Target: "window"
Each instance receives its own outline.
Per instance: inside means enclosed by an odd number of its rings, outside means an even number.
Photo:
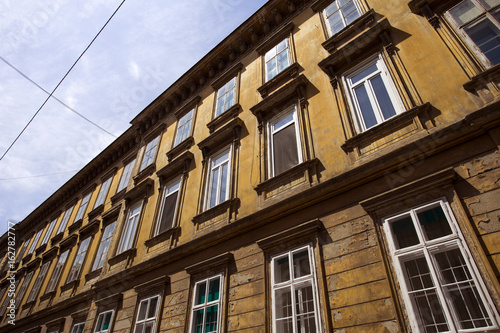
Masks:
[[[231,146],[220,153],[212,157],[210,161],[209,179],[208,184],[207,192],[206,209],[212,208],[216,205],[225,201],[228,199],[229,191],[230,162],[231,152]]]
[[[142,300],[140,303],[135,326],[135,333],[145,333],[156,332],[156,326],[157,316],[160,300],[160,295],[156,295]]]
[[[323,13],[329,35],[332,36],[340,31],[350,24],[360,16],[361,11],[356,1],[354,0],[336,0],[333,2],[323,10]]]
[[[121,176],[119,185],[118,186],[117,192],[119,192],[128,186],[133,167],[135,163],[135,159],[134,159],[128,163],[127,164],[124,168],[123,172]]]
[[[446,13],[446,17],[451,21],[460,34],[474,49],[478,49],[492,66],[500,63],[500,7],[498,1],[490,0],[466,0],[461,2]]]
[[[84,196],[80,204],[80,206],[77,212],[77,214],[75,218],[75,221],[77,221],[83,218],[84,214],[89,202],[92,192],[89,192],[88,194]]]
[[[197,333],[220,332],[220,323],[221,319],[220,313],[223,287],[222,284],[223,278],[221,274],[213,277],[199,281],[195,284],[193,305],[191,315],[191,333]]]
[[[106,333],[111,332],[111,325],[114,313],[114,310],[107,310],[109,311],[102,312],[99,314],[94,332],[97,333]]]
[[[59,234],[65,231],[66,227],[70,217],[73,210],[74,206],[72,206],[66,210],[64,214],[63,218],[57,232],[57,234]]]
[[[82,333],[84,332],[85,322],[81,323],[78,323],[74,325],[72,330],[71,333]]]
[[[23,257],[27,247],[30,242],[31,239],[27,239],[23,245],[20,251],[19,252],[18,256],[16,260],[16,263],[20,262]]]
[[[177,131],[174,143],[174,147],[181,143],[191,135],[191,131],[194,113],[195,109],[193,108],[178,120]]]
[[[94,208],[98,207],[104,203],[110,187],[111,183],[113,177],[112,176],[107,179],[107,180],[103,182],[99,191],[98,196],[94,205]]]
[[[131,248],[133,244],[138,223],[140,215],[141,209],[141,202],[130,208],[127,215],[126,221],[125,221],[121,237],[118,248],[117,255]]]
[[[287,37],[271,49],[265,53],[265,65],[266,81],[269,81],[286,68],[291,64],[291,59],[289,43],[289,38]]]
[[[67,282],[70,282],[78,279],[87,251],[91,238],[92,237],[87,237],[86,239],[82,241],[78,249],[78,251],[74,262],[68,275]]]
[[[35,249],[40,237],[42,232],[43,232],[43,229],[42,229],[40,230],[39,230],[34,239],[29,249],[27,254],[32,254]]]
[[[458,226],[447,203],[441,200],[402,213],[384,220],[384,227],[392,254],[413,329],[417,332],[444,332],[483,331],[489,329],[498,329],[498,323],[495,319],[494,308],[474,265],[459,231]]]
[[[28,296],[27,302],[31,302],[35,301],[39,291],[42,285],[46,275],[52,261],[48,261],[43,264],[41,268],[29,295]]]
[[[217,99],[216,106],[215,117],[217,117],[234,105],[236,104],[236,94],[237,76],[235,76],[224,85],[217,91]]]
[[[269,162],[270,178],[285,171],[302,162],[302,157],[301,146],[299,136],[299,130],[297,116],[296,105],[290,111],[290,109],[269,122]]]
[[[163,232],[172,228],[174,223],[175,218],[175,214],[177,210],[177,205],[181,181],[180,177],[169,184],[165,185],[162,197],[161,204],[158,217],[157,226],[155,231],[155,235],[161,234]]]
[[[320,331],[318,298],[315,274],[315,268],[312,249],[309,245],[275,256],[271,260],[271,268],[273,316],[273,332],[303,333]]]
[[[30,283],[34,273],[34,271],[30,271],[26,276],[19,290],[16,294],[15,299],[16,297],[16,307],[20,307],[19,306],[21,303],[25,293]]]
[[[399,97],[396,92],[394,85],[379,54],[379,56],[347,75],[346,79],[351,99],[351,103],[353,111],[353,116],[357,121],[358,131],[362,132],[374,126],[383,122],[401,112],[403,108]]]
[[[56,223],[57,219],[58,218],[54,218],[50,223],[44,236],[41,243],[41,246],[47,244],[48,240],[50,239],[51,235]]]
[[[117,222],[112,222],[114,223],[108,224],[104,230],[100,245],[96,256],[92,270],[95,270],[100,268],[103,267],[107,254],[113,233],[116,223]]]
[[[4,302],[3,300],[1,307],[0,305],[0,317],[3,316],[8,306],[9,305],[12,298],[9,295],[10,292],[5,296]],[[16,280],[15,283],[15,287],[14,289],[16,289],[19,283],[19,280]],[[10,291],[10,287],[9,290]],[[12,290],[14,291],[16,290]]]
[[[59,259],[55,267],[47,286],[46,293],[53,292],[55,291],[61,274],[65,263],[69,253],[69,249],[68,249],[60,255]]]
[[[146,167],[152,164],[156,156],[156,152],[158,147],[160,136],[159,134],[158,136],[149,142],[146,146],[145,150],[140,169],[140,171],[144,170]]]

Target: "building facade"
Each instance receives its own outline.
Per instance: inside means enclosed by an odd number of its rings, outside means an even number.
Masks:
[[[500,86],[500,1],[496,0],[270,0],[133,119],[129,129],[16,226],[15,240],[6,234],[0,240],[2,255],[0,279],[0,332],[340,332],[500,332]]]

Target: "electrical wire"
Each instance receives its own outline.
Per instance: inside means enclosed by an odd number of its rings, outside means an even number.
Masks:
[[[37,178],[41,177],[57,175],[69,173],[73,173],[78,171],[80,170],[74,170],[70,171],[67,171],[55,173],[46,174],[29,176],[20,177],[10,178],[6,178],[0,179],[0,181],[11,180],[15,180],[33,178]]]
[[[52,95],[53,100],[54,99],[67,108],[85,120],[101,130],[106,133],[115,138],[117,138],[117,137],[108,131],[92,121],[84,116],[56,97],[56,96]],[[50,93],[25,74],[1,56],[0,55],[0,60],[1,60],[17,72],[23,77],[30,82],[36,86],[41,90],[47,94],[50,95]]]
[[[17,141],[27,128],[42,109],[58,88],[69,74],[93,43],[104,29],[118,11],[126,0],[123,0],[110,17],[99,31],[85,49],[76,60],[70,68],[56,86],[33,116],[28,122],[19,134],[11,144],[0,158],[0,162],[3,159]]]

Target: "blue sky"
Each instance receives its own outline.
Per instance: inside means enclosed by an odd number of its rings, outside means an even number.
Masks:
[[[188,0],[182,1],[162,0],[127,0],[112,20],[58,89],[54,95],[76,111],[117,137],[130,126],[129,121],[223,39],[264,4],[265,0]],[[11,150],[0,162],[0,234],[6,233],[8,220],[19,221],[24,218],[116,138],[85,121],[79,116],[51,98]],[[65,0],[0,0],[0,56],[17,68],[46,90],[51,91],[121,2],[121,0],[88,0],[82,3]],[[0,60],[0,155],[4,152],[48,96]]]

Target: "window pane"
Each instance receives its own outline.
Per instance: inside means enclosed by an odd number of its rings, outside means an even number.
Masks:
[[[275,283],[278,283],[287,281],[290,279],[289,264],[289,259],[288,254],[287,256],[276,259],[275,258],[274,265],[274,275]]]
[[[215,306],[207,307],[206,312],[206,318],[205,331],[206,333],[211,332],[215,332],[217,331],[218,311],[218,305],[213,305]]]
[[[217,191],[219,179],[219,170],[218,168],[214,170],[212,174],[212,179],[210,197],[210,203],[209,208],[213,207],[216,205],[217,195]]]
[[[309,259],[309,253],[307,249],[306,250],[293,254],[293,258],[294,276],[296,278],[304,276],[311,274]]]
[[[381,111],[385,120],[386,120],[396,115],[395,110],[385,85],[380,75],[370,80],[372,86],[379,105]]]
[[[354,85],[359,82],[368,78],[369,76],[378,71],[377,65],[375,64],[365,69],[360,73],[351,77],[351,81],[353,85]]]
[[[273,149],[274,171],[274,175],[277,175],[291,168],[299,163],[299,158],[297,146],[297,141],[295,128],[295,124],[293,123],[283,129],[273,135]]]
[[[484,18],[478,22],[468,27],[464,28],[464,30],[479,48],[483,53],[490,61],[494,65],[500,63],[500,31],[488,18]]]
[[[449,11],[450,13],[460,26],[466,23],[471,21],[482,13],[482,10],[475,5],[471,0],[466,0]]]
[[[147,308],[148,300],[142,300],[140,304],[138,316],[138,320],[141,321],[145,319]]]
[[[462,254],[458,248],[451,250],[435,254],[435,258],[440,270],[441,274],[440,278],[444,291],[447,295],[452,305],[459,320],[460,328],[467,329],[491,326],[492,324],[487,312],[476,287],[475,282],[472,278],[471,274]]]
[[[275,294],[276,316],[277,319],[291,317],[293,316],[292,304],[291,291],[289,287],[276,290]]]
[[[202,309],[194,311],[193,320],[193,332],[196,333],[202,333],[203,331],[203,323],[204,309]]]
[[[498,5],[500,5],[500,0],[478,0],[486,9],[490,9]]]
[[[377,120],[366,90],[365,86],[363,84],[357,88],[353,90],[357,98],[361,112],[364,124],[366,129],[368,129],[377,124]]]
[[[418,213],[417,215],[421,226],[425,236],[427,240],[430,240],[442,237],[453,233],[451,229],[444,213],[441,206],[437,206]]]
[[[136,325],[135,332],[133,333],[143,333],[144,331],[144,323],[140,323]]]
[[[103,327],[102,325],[103,330],[105,330],[109,329],[110,324],[111,320],[112,312],[109,312],[105,314],[105,317],[103,323]]]
[[[159,297],[154,297],[150,299],[149,309],[148,313],[148,317],[146,318],[155,318],[156,316],[156,310]]]
[[[400,249],[403,248],[418,244],[420,242],[417,235],[413,222],[409,215],[398,219],[391,223],[391,229],[395,239],[396,247]]]
[[[205,304],[206,288],[206,282],[203,282],[197,285],[197,290],[195,300],[195,305]]]
[[[178,194],[178,192],[176,192],[166,197],[164,204],[160,225],[158,232],[159,233],[161,233],[172,228],[173,226],[174,217],[176,206]]]
[[[305,284],[298,287],[295,291],[295,297],[297,318],[296,320],[297,332],[312,333],[316,333],[316,325],[314,303],[314,298],[312,286],[309,284]]]
[[[211,302],[219,299],[219,293],[220,283],[220,279],[218,278],[216,279],[214,279],[209,282],[209,291],[208,298],[207,302]]]
[[[218,203],[224,202],[227,198],[227,189],[228,165],[227,163],[221,166],[221,173],[220,192],[219,199]]]
[[[422,257],[417,259],[408,261],[403,264],[406,272],[408,284],[407,285],[410,291],[409,295],[416,311],[421,324],[425,331],[426,332],[443,332],[448,331],[448,327],[440,301],[436,293],[435,287],[430,274],[429,268],[425,259]]]

